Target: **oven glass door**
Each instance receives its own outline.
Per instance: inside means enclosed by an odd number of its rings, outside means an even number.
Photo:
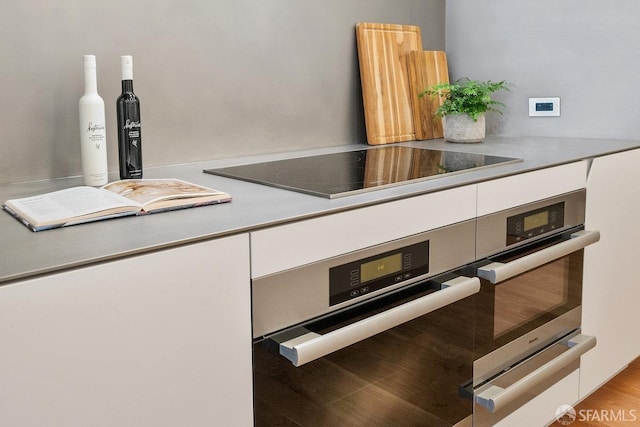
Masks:
[[[572,253],[499,283],[494,284],[482,278],[481,292],[477,295],[476,314],[476,351],[479,358],[540,327],[572,311],[581,305],[582,289],[583,249]],[[491,259],[492,262],[507,263],[532,251],[538,250],[542,246],[537,246]],[[548,246],[547,241],[542,247]]]
[[[478,278],[458,278],[449,282],[440,277],[413,285],[408,288],[348,310],[254,341],[254,379],[255,425],[340,426],[344,425],[371,426],[406,425],[450,426],[471,417],[472,401],[460,396],[461,388],[472,376],[473,360],[472,294],[479,290]],[[439,307],[417,316],[409,315],[407,321],[403,320],[406,312],[415,313],[416,307],[445,296],[457,287],[442,284],[460,279],[462,292],[452,302],[438,303]],[[308,357],[304,345],[315,346],[315,341],[329,340],[329,350],[310,350]],[[313,337],[310,342],[300,344],[308,334]],[[377,326],[390,320],[394,327]],[[356,342],[350,344],[344,336],[354,337]],[[334,339],[341,342],[335,351]],[[372,333],[369,328],[385,330]]]

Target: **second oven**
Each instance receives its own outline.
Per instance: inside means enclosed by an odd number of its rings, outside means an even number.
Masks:
[[[570,373],[578,369],[580,356],[595,345],[596,339],[581,334],[582,275],[585,247],[599,241],[599,232],[584,230],[585,206],[585,191],[581,190],[482,217],[477,220],[477,250],[480,260],[473,267],[473,273],[481,278],[481,291],[475,296],[474,319],[475,326],[474,347],[475,356],[473,385],[475,405],[474,416],[476,426],[493,425]]]

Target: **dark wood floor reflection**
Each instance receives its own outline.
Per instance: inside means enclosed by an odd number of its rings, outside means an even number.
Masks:
[[[573,427],[631,427],[640,426],[640,358],[638,358],[625,369],[613,378],[597,391],[575,407],[576,419],[568,426]],[[562,426],[557,421],[551,427]]]

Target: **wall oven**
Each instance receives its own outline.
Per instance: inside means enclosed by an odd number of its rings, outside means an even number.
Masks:
[[[583,258],[584,247],[599,241],[599,232],[584,230],[585,202],[585,190],[574,192],[478,218],[477,223],[477,253],[480,260],[472,267],[481,280],[481,290],[475,297],[474,321],[475,325],[474,347],[475,355],[473,385],[475,405],[474,421],[476,426],[492,426],[541,392],[579,367],[579,357],[595,345],[595,338],[580,334]]]
[[[463,395],[461,386],[471,377],[473,366],[473,295],[480,290],[480,279],[461,275],[459,267],[471,264],[475,258],[475,221],[468,221],[386,243],[254,280],[252,284],[254,343],[254,399],[255,425],[340,426],[363,426],[415,425],[448,426],[471,422],[473,403]]]

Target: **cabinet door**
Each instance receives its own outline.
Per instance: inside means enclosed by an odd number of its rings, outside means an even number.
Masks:
[[[16,427],[46,426],[50,427],[177,426],[252,426],[252,404],[250,298],[248,236],[244,235],[180,247],[0,286],[0,425]]]
[[[638,223],[640,216],[640,150],[633,150],[594,159],[588,178],[587,195],[586,228],[601,230],[601,241],[585,249],[585,259],[583,301],[583,333],[597,336],[598,345],[581,358],[581,370],[580,393],[582,399],[606,381],[640,354],[640,339],[638,335],[640,290],[638,279],[638,251],[637,246],[640,241],[640,227]]]
[[[408,236],[474,218],[476,209],[476,185],[471,185],[404,199],[270,228],[251,233],[252,269],[252,277],[255,278],[303,265]]]
[[[587,172],[587,161],[581,161],[573,163],[534,171],[484,182],[478,184],[478,194],[477,215],[482,216],[510,208],[584,188],[586,184]]]

